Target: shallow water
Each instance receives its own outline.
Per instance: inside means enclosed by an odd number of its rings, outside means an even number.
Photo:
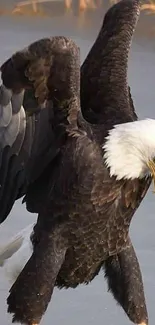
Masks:
[[[62,12],[56,14],[50,18],[41,18],[7,17],[2,16],[0,19],[0,64],[6,59],[15,51],[35,40],[44,37],[54,35],[66,35],[71,37],[77,42],[81,49],[81,62],[83,61],[97,34],[103,18],[105,6],[102,10],[91,13],[85,18],[84,27],[79,22],[79,17],[70,15],[62,15]],[[49,325],[53,324],[57,325],[62,322],[67,325],[92,324],[121,325],[130,324],[123,311],[117,305],[109,293],[107,293],[107,289],[103,274],[101,273],[89,286],[81,286],[74,290],[55,290],[52,301],[49,306],[48,310],[41,323]],[[147,16],[143,14],[140,20],[134,39],[129,62],[129,80],[136,109],[140,118],[149,117],[155,118],[155,93],[154,89],[155,79],[155,16]],[[137,252],[143,275],[145,289],[149,315],[150,320],[150,324],[154,325],[154,309],[155,287],[154,275],[155,273],[155,260],[154,256],[155,246],[155,202],[152,187],[137,212],[132,222],[131,229],[131,236]],[[0,244],[4,243],[11,236],[34,220],[36,216],[27,212],[24,206],[18,201],[8,219],[0,226]],[[0,269],[0,324],[7,325],[11,323],[11,318],[7,313],[6,298],[8,294],[8,285]]]

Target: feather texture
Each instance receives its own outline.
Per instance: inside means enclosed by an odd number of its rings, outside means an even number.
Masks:
[[[31,239],[33,232],[33,230],[34,224],[30,224],[30,225],[22,230],[14,237],[9,240],[4,246],[0,248],[0,266],[3,268],[3,272],[12,285],[20,273],[31,256],[33,251],[33,249]]]
[[[52,39],[44,39],[36,42],[22,51],[16,53],[1,66],[3,84],[0,89],[0,117],[1,115],[0,136],[0,222],[3,222],[9,213],[16,199],[26,194],[29,186],[38,179],[49,164],[56,156],[59,152],[61,145],[64,143],[66,131],[63,124],[67,123],[68,114],[67,109],[68,104],[63,103],[64,98],[59,98],[59,93],[68,89],[65,84],[70,76],[66,74],[66,81],[63,73],[64,65],[62,60],[61,70],[58,70],[59,59],[61,62],[61,57],[65,56],[66,60],[70,59],[69,47],[74,52],[74,47],[72,41],[62,37],[56,37]],[[70,119],[75,119],[77,104],[74,98],[74,110],[71,112]],[[70,101],[70,93],[66,94],[65,100]],[[49,89],[53,89],[50,93],[51,98],[49,98]],[[53,107],[52,97],[55,102],[55,107]],[[74,57],[72,54],[72,64],[74,64]],[[49,74],[53,72],[54,78]],[[77,81],[78,79],[78,69],[77,71]],[[74,87],[76,88],[76,81]]]
[[[108,167],[110,168],[110,175],[115,176],[119,180],[122,178],[130,179],[141,178],[150,176],[150,170],[148,167],[148,162],[155,159],[155,120],[151,119],[147,119],[139,121],[131,122],[123,124],[116,125],[112,130],[110,130],[103,147],[104,151],[104,158]]]
[[[24,199],[28,210],[38,212],[38,217],[31,240],[33,252],[10,290],[10,294],[7,300],[9,312],[13,314],[13,322],[19,322],[29,325],[39,323],[45,311],[52,296],[54,287],[75,287],[82,283],[89,283],[98,273],[108,260],[119,258],[118,269],[120,263],[122,272],[114,270],[117,277],[116,282],[125,283],[133,261],[134,275],[129,284],[124,287],[124,291],[118,286],[111,285],[111,289],[115,298],[122,306],[131,320],[136,323],[143,323],[148,324],[148,319],[142,281],[138,265],[128,234],[131,221],[136,210],[144,197],[151,182],[151,178],[117,179],[115,175],[110,175],[110,171],[107,167],[103,149],[109,131],[117,124],[131,122],[136,125],[136,115],[127,81],[127,70],[129,49],[140,11],[140,0],[122,0],[107,12],[99,35],[81,69],[81,81],[80,77],[80,60],[79,49],[73,41],[63,37],[40,40],[12,56],[2,67],[2,78],[8,100],[5,105],[9,105],[7,115],[2,108],[3,124],[11,123],[10,116],[14,103],[11,99],[16,93],[16,101],[24,90],[24,96],[22,103],[26,119],[25,137],[18,155],[12,156],[13,143],[10,147],[2,143],[0,173],[2,188],[1,195],[9,198],[10,207],[19,196],[25,195]],[[20,129],[20,110],[18,105],[17,116],[12,128],[15,144]],[[0,199],[0,209],[2,205],[1,222],[8,215],[3,207],[4,201]],[[137,295],[131,287],[138,284],[139,291]],[[22,149],[27,144],[26,158]],[[14,180],[9,186],[5,186],[10,179]],[[16,188],[12,198],[12,184]],[[112,284],[113,271],[109,276]],[[123,294],[125,298],[125,305],[121,298]],[[130,299],[128,297],[129,288],[131,290]],[[4,106],[3,100],[0,105]],[[34,106],[31,111],[30,105]]]

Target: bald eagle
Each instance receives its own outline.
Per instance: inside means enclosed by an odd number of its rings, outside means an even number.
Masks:
[[[1,66],[2,84],[0,90],[0,211],[0,222],[4,221],[11,210],[16,199],[23,197],[28,211],[39,213],[36,225],[31,225],[1,251],[1,262],[10,273],[14,255],[17,263],[21,262],[18,254],[24,255],[24,248],[28,253],[19,271],[13,276],[17,278],[10,290],[10,294],[7,300],[9,313],[13,313],[13,321],[30,325],[39,323],[48,306],[54,287],[74,288],[83,283],[87,284],[103,269],[108,282],[109,289],[116,300],[122,307],[132,322],[138,324],[148,324],[148,318],[141,273],[137,258],[129,234],[129,228],[133,215],[144,197],[155,174],[155,121],[151,119],[138,121],[127,81],[127,70],[129,49],[140,11],[140,0],[123,0],[110,8],[106,14],[99,35],[82,66],[80,75],[80,56],[79,49],[73,41],[64,37],[56,37],[36,41],[25,49],[16,53]]]

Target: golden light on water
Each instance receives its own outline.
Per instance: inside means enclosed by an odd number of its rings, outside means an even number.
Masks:
[[[41,11],[39,6],[39,9],[38,6],[40,4],[51,2],[53,2],[53,0],[26,0],[24,1],[19,1],[19,3],[18,3],[13,11],[15,13],[22,11],[23,11],[24,14],[24,9],[26,13],[26,7],[31,6],[32,12],[35,14],[39,13]],[[84,11],[88,9],[95,9],[101,6],[103,0],[75,0],[78,1],[79,9],[80,11]],[[155,12],[155,2],[152,0],[149,1],[149,2],[142,4],[141,8],[149,13]],[[67,10],[71,10],[73,5],[74,0],[56,0],[59,2],[64,2],[65,7]],[[110,3],[113,4],[119,1],[115,0],[110,0]]]
[[[147,13],[150,14],[154,12],[155,14],[155,2],[154,2],[151,0],[150,1],[149,3],[146,3],[141,6],[142,10],[146,10]]]
[[[41,8],[41,4],[46,3],[53,2],[53,0],[26,0],[24,1],[19,1],[15,8],[13,9],[13,13],[23,13],[24,15],[24,12],[27,13],[31,11],[35,14],[39,13],[43,13],[43,9]],[[88,9],[95,9],[99,7],[102,3],[102,0],[75,0],[79,2],[78,3],[79,11],[84,11]],[[73,4],[74,4],[74,0],[56,0],[56,1],[60,3],[60,2],[64,3],[66,10],[72,10]]]
[[[72,11],[76,1],[79,14],[81,13],[81,15],[89,10],[94,10],[98,8],[102,5],[104,4],[104,0],[21,0],[23,1],[19,1],[13,9],[0,8],[0,14],[10,13],[13,14],[17,15],[42,16],[49,16],[51,12],[47,12],[45,4],[51,4],[51,9],[52,11],[52,4],[55,5],[58,3],[63,5],[66,12],[70,12]],[[148,2],[142,4],[141,9],[147,13],[148,14],[155,13],[155,0],[148,0],[150,1],[145,0]],[[113,4],[118,2],[120,0],[109,0],[109,4]]]

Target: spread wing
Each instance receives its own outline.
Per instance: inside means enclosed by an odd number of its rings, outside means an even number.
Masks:
[[[3,83],[0,88],[0,223],[3,222],[9,213],[16,199],[26,194],[27,187],[38,179],[51,161],[55,158],[58,153],[65,136],[65,129],[60,124],[64,117],[61,111],[62,105],[60,101],[60,108],[58,99],[60,94],[63,101],[68,95],[67,91],[69,87],[66,79],[65,69],[65,65],[68,61],[71,46],[71,42],[62,37],[56,37],[51,39],[45,39],[37,41],[22,51],[16,53],[2,65],[1,70]],[[55,114],[52,97],[57,103],[58,112]]]
[[[48,163],[57,153],[57,149],[53,147],[51,151],[53,137],[53,133],[50,121],[52,117],[52,106],[51,109],[47,106],[43,109],[37,105],[37,111],[34,110],[33,114],[29,116],[25,108],[27,105],[22,106],[24,93],[14,94],[3,86],[1,86],[0,103],[0,185],[1,183],[0,192],[0,221],[3,221],[10,211],[15,200],[25,193],[28,182],[37,178]],[[34,101],[34,105],[29,103],[28,108],[33,110],[35,106],[35,98]]]
[[[133,35],[137,22],[140,10],[140,5],[139,1],[123,0],[110,8],[106,14],[100,32],[83,64],[81,68],[81,105],[83,113],[86,119],[92,123],[103,124],[109,128],[115,124],[132,121],[137,119],[127,81],[128,57]]]

